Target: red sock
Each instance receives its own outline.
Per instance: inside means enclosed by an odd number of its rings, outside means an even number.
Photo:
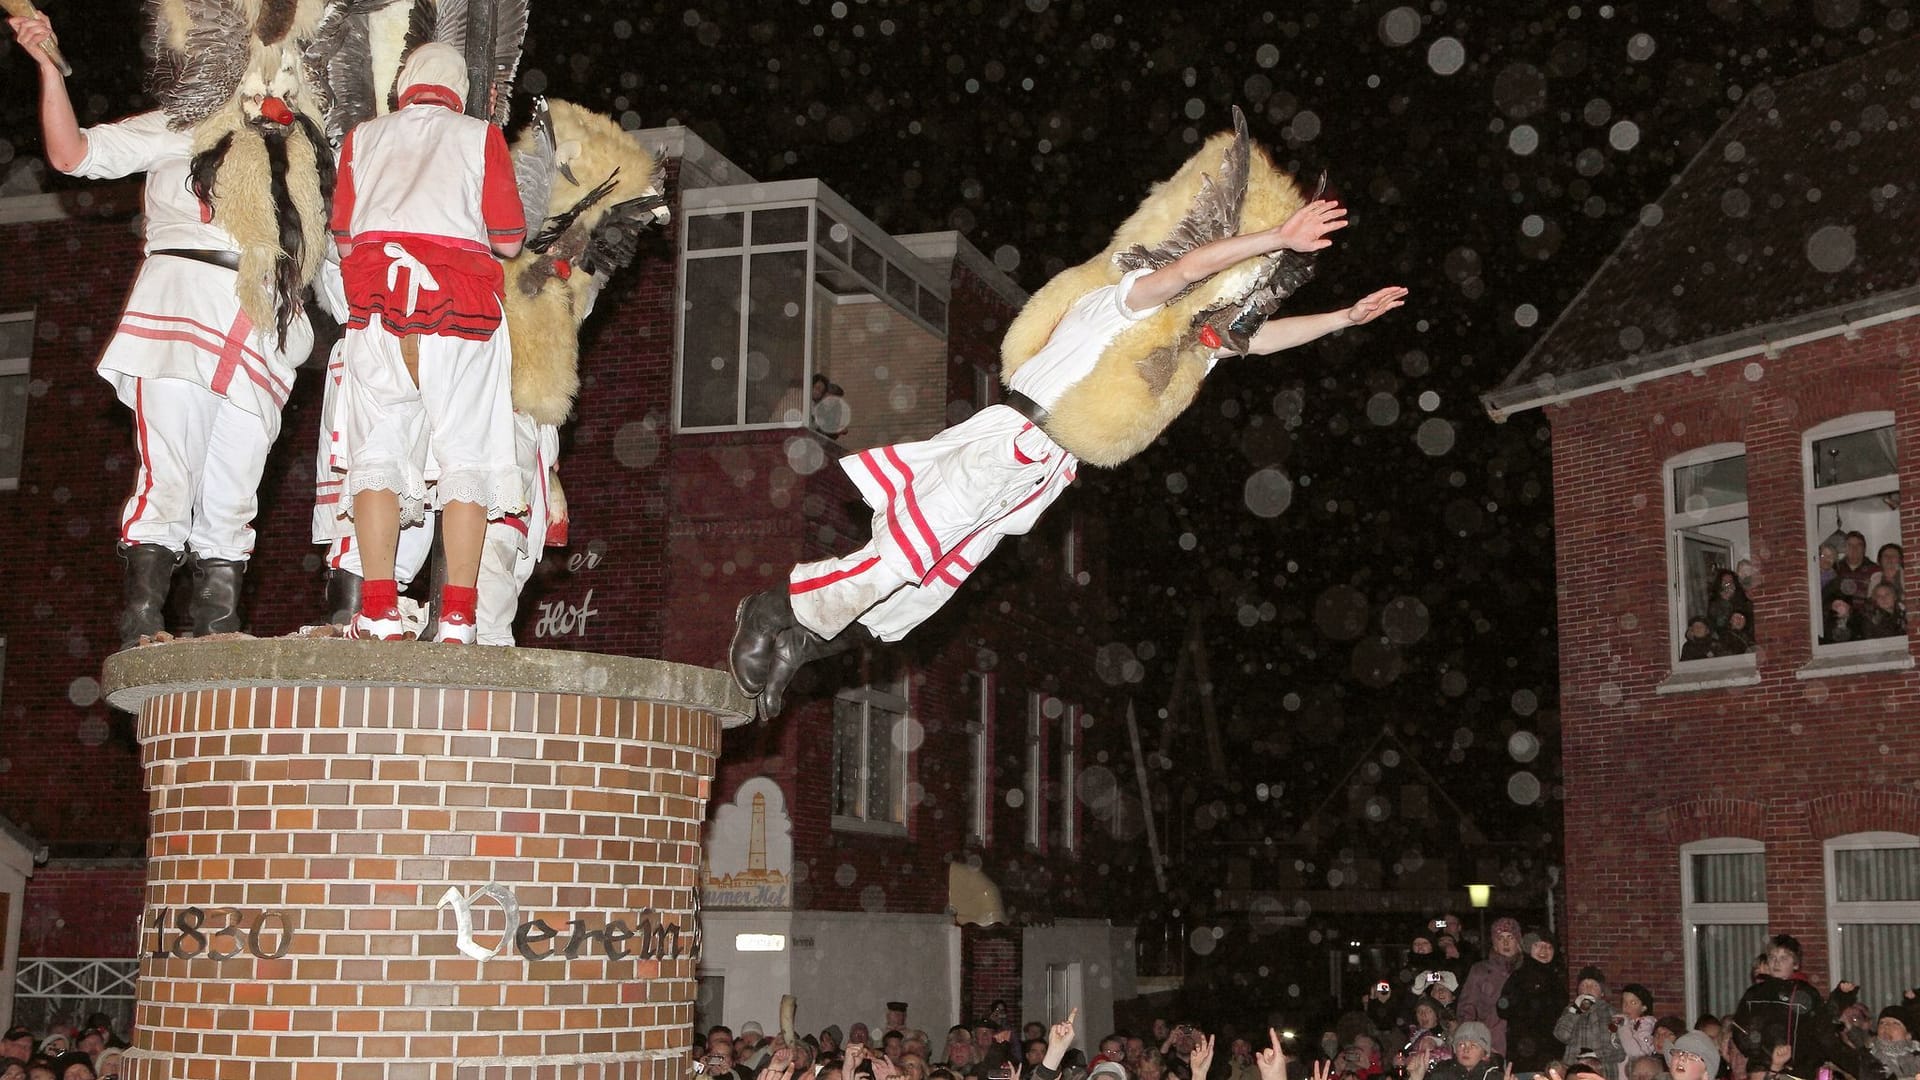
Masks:
[[[473,621],[477,597],[477,587],[464,587],[448,584],[442,587],[442,602],[445,614],[449,616],[464,616],[467,621]]]
[[[397,585],[395,579],[367,579],[362,583],[361,598],[361,611],[372,616],[380,616],[397,608]]]

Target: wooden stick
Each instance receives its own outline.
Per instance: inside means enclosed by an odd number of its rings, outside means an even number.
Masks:
[[[22,18],[30,18],[39,12],[31,0],[0,0],[0,9],[4,9],[11,16]],[[63,77],[70,77],[74,72],[53,40],[49,39],[41,44],[41,48],[59,69]]]

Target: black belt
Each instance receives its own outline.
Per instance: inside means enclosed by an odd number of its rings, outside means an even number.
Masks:
[[[1046,429],[1051,420],[1051,415],[1049,410],[1021,392],[1009,389],[1002,403],[1017,412],[1038,427]]]
[[[237,252],[206,249],[160,249],[149,253],[153,256],[167,256],[195,261],[235,271],[238,269],[240,256]]]

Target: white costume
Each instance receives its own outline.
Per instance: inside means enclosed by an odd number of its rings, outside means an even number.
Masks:
[[[793,616],[804,627],[829,641],[857,619],[879,641],[897,641],[938,610],[1005,536],[1026,534],[1075,477],[1078,461],[1014,408],[995,404],[925,441],[874,448],[840,462],[874,512],[871,542],[847,555],[795,566],[789,578]],[[1043,348],[1015,373],[1010,386],[1047,409],[1090,371],[1107,345],[1131,323],[1151,316],[1159,307],[1131,310],[1124,300],[1134,281],[1150,271],[1134,270],[1112,285],[1093,290],[1072,304]]]
[[[138,273],[120,321],[99,362],[98,370],[134,414],[139,465],[134,490],[122,511],[120,540],[125,544],[156,544],[177,552],[189,547],[201,558],[245,561],[253,549],[258,485],[297,367],[310,350],[313,334],[303,313],[292,320],[282,349],[273,327],[255,328],[241,310],[232,270],[187,258],[156,253],[172,250],[232,254],[239,246],[225,230],[204,220],[204,208],[187,187],[193,135],[168,129],[165,115],[157,111],[86,129],[87,154],[71,175],[106,180],[145,171],[145,259]]]

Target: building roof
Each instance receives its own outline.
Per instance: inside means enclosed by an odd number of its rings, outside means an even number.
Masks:
[[[1567,398],[1773,350],[1802,341],[1920,312],[1920,247],[1910,239],[1920,201],[1915,194],[1914,148],[1920,136],[1920,38],[1913,38],[1751,93],[1654,206],[1648,210],[1527,357],[1482,401],[1495,419]]]

